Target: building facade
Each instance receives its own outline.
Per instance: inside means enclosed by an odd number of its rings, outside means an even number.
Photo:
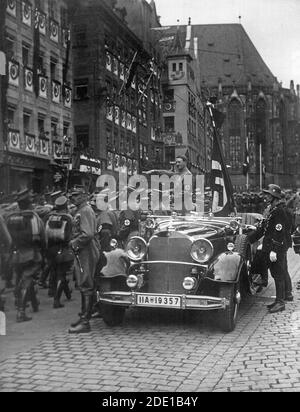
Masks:
[[[193,174],[201,174],[208,173],[211,168],[211,156],[213,133],[212,134],[211,123],[205,105],[201,98],[200,83],[201,75],[197,57],[198,53],[197,40],[193,35],[193,28],[190,23],[186,26],[171,27],[167,29],[159,41],[161,45],[165,63],[163,81],[163,117],[164,123],[162,137],[165,145],[166,161],[171,162],[175,160],[176,156],[183,155],[187,157],[190,169]]]
[[[295,88],[292,80],[289,88],[282,87],[265,63],[248,36],[241,24],[213,24],[211,25],[194,25],[194,35],[198,38],[199,52],[198,56],[201,73],[201,85],[202,95],[214,102],[217,108],[225,114],[225,120],[221,132],[222,143],[226,161],[229,168],[233,184],[237,191],[242,191],[247,189],[258,190],[270,183],[276,183],[285,188],[299,187],[299,151],[299,86]],[[248,179],[243,174],[243,164],[247,145],[250,159]]]
[[[68,18],[67,3],[62,0],[37,1],[33,3],[26,0],[22,1],[10,0],[1,4],[5,15],[0,49],[4,51],[6,58],[6,73],[3,77],[1,86],[2,106],[2,132],[0,136],[1,163],[0,174],[1,190],[7,193],[27,187],[32,187],[35,192],[43,192],[47,187],[51,189],[55,184],[53,178],[55,174],[58,182],[62,178],[65,171],[62,160],[64,156],[70,156],[72,145],[73,128],[72,101],[72,62],[70,54],[70,30]]]
[[[100,164],[97,174],[110,173],[117,176],[120,172],[127,172],[129,176],[150,167],[150,161],[155,154],[155,137],[160,123],[161,95],[159,60],[159,55],[148,49],[144,48],[142,40],[135,35],[126,22],[126,10],[117,6],[115,1],[87,1],[82,0],[75,2],[70,2],[70,12],[72,16],[72,30],[74,34],[72,44],[74,75],[74,112],[75,144],[82,156],[91,157],[99,160]],[[94,184],[98,176],[86,176],[90,183]]]

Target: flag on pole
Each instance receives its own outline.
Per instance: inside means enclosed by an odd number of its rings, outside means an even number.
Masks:
[[[218,136],[218,131],[221,127],[225,117],[221,112],[212,107],[212,103],[208,103],[207,107],[210,114],[214,132],[213,141],[212,159],[211,180],[210,184],[212,193],[212,211],[215,216],[227,216],[230,214],[235,212],[235,204],[233,194],[233,189],[231,181],[225,162]]]
[[[71,40],[71,36],[70,29],[68,29],[65,33],[66,49],[65,62],[63,66],[63,83],[64,85],[67,84],[67,78],[69,69],[70,61],[70,56]],[[63,94],[65,98],[65,88],[63,88]]]
[[[124,81],[120,90],[119,95],[120,93],[120,96],[124,89],[127,90],[130,88],[135,76],[137,69],[139,65],[138,61],[136,61],[137,55],[138,54],[136,51],[131,62],[128,70],[124,79]]]
[[[246,176],[247,176],[249,172],[250,160],[248,148],[246,143],[245,148],[244,160],[243,167],[243,175]]]

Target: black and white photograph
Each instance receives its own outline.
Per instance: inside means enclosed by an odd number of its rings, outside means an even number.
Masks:
[[[187,407],[193,409],[202,407],[202,392],[300,392],[300,0],[0,0],[0,392],[73,392],[98,393],[95,404],[102,408]]]

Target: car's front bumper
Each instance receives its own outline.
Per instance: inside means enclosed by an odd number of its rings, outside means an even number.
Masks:
[[[229,305],[229,301],[225,298],[220,298],[211,296],[178,294],[174,295],[170,294],[156,294],[133,292],[121,292],[116,291],[112,292],[108,292],[100,293],[98,300],[100,303],[128,307],[147,307],[167,309],[196,310],[213,310],[224,309]],[[155,303],[159,299],[166,300],[169,302],[179,298],[179,303],[175,306],[170,304],[166,305]],[[139,303],[142,299],[143,303]]]

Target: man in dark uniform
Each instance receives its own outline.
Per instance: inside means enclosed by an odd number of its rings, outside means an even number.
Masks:
[[[112,239],[116,239],[118,235],[118,218],[115,211],[111,210],[110,209],[107,197],[106,195],[98,194],[94,194],[90,202],[90,203],[95,213],[97,221],[97,229],[98,237],[101,247],[101,251],[110,251],[110,243]],[[100,197],[101,202],[97,201]]]
[[[286,296],[285,285],[286,279],[288,275],[286,264],[286,256],[290,241],[290,234],[289,221],[285,209],[285,204],[281,201],[282,197],[282,192],[280,187],[274,184],[270,184],[268,189],[263,190],[265,194],[267,202],[270,206],[269,212],[263,224],[259,227],[255,233],[249,235],[250,241],[255,241],[264,236],[262,250],[264,258],[275,282],[276,296],[275,302],[268,306],[270,313],[275,313],[285,310],[285,300]]]
[[[76,282],[79,288],[81,295],[81,310],[80,319],[76,322],[72,324],[69,333],[85,333],[90,331],[90,325],[89,321],[91,317],[93,305],[94,285],[94,279],[96,270],[100,255],[100,246],[97,237],[96,216],[91,206],[87,204],[87,200],[88,196],[84,188],[76,188],[71,193],[71,200],[77,207],[77,212],[74,219],[74,229],[73,238],[70,244],[75,256],[75,272]]]
[[[2,216],[0,214],[0,242],[1,252],[4,250],[8,251],[11,247],[12,241],[11,237],[8,231],[4,220]],[[4,263],[1,255],[0,270],[0,311],[4,311],[5,298],[4,297],[5,287],[2,287],[2,283],[4,280],[2,277],[2,264]]]
[[[72,237],[73,223],[73,217],[68,212],[68,199],[64,195],[55,200],[55,210],[49,216],[45,225],[47,248],[47,261],[49,261],[53,272],[55,287],[53,308],[56,309],[64,307],[64,306],[60,301],[63,291],[69,301],[71,298],[71,290],[69,289],[67,276],[72,273],[74,261],[74,255],[69,245],[69,243]]]
[[[37,300],[35,288],[35,281],[41,269],[42,259],[41,251],[45,249],[45,239],[44,226],[42,221],[37,214],[33,211],[32,200],[32,196],[29,190],[25,189],[18,194],[17,200],[20,211],[9,214],[6,218],[7,226],[13,241],[14,252],[13,259],[13,264],[16,275],[17,284],[15,293],[16,293],[18,311],[17,314],[17,322],[22,322],[31,320],[31,318],[27,317],[25,311],[28,299],[30,300],[33,308],[34,313],[38,311],[39,301]]]

